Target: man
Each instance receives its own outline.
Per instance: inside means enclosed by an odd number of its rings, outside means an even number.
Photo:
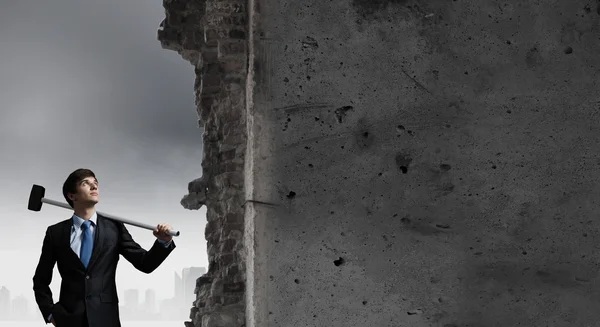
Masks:
[[[115,279],[117,264],[120,254],[138,270],[145,273],[151,273],[163,262],[175,247],[172,237],[166,233],[172,228],[166,224],[159,224],[153,233],[157,239],[150,250],[146,251],[134,241],[123,223],[111,220],[96,213],[95,206],[98,202],[98,182],[94,173],[87,169],[77,169],[68,176],[63,186],[63,195],[74,211],[73,217],[48,227],[43,242],[41,254],[33,279],[33,288],[36,300],[45,321],[59,327],[120,327],[118,300]],[[54,303],[50,288],[55,262],[62,279],[58,303]]]

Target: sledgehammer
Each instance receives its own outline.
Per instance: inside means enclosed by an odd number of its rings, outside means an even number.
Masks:
[[[45,188],[41,186],[34,184],[31,191],[28,204],[28,209],[32,211],[40,211],[43,203],[45,203],[63,208],[72,210],[72,208],[66,203],[55,201],[50,199],[44,198],[45,192]],[[133,221],[120,217],[115,216],[100,212],[96,213],[107,218],[127,224],[146,229],[153,230],[158,226],[154,226]],[[169,231],[169,235],[174,236],[180,236],[180,231]]]

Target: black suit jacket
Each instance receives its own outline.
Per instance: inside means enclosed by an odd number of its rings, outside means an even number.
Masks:
[[[33,288],[37,304],[46,323],[48,316],[52,314],[57,327],[81,327],[86,319],[90,327],[120,327],[118,300],[115,278],[117,265],[120,254],[138,270],[145,273],[151,273],[163,262],[175,247],[174,241],[167,247],[156,241],[148,252],[134,241],[123,223],[109,219],[98,214],[94,234],[94,245],[90,261],[86,270],[79,257],[70,248],[70,236],[73,222],[71,218],[48,227],[44,239],[40,258],[33,279]],[[55,262],[62,279],[60,290],[59,301],[54,303],[50,288]]]

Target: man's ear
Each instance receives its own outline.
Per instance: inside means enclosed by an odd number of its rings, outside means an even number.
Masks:
[[[67,195],[70,200],[73,201],[74,201],[74,199],[75,195],[72,193],[68,193]]]

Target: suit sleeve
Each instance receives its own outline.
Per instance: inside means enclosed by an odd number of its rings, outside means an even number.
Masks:
[[[152,272],[161,265],[175,247],[175,243],[172,242],[166,247],[156,240],[148,252],[134,241],[124,224],[119,222],[118,224],[119,228],[119,253],[138,270],[148,274]]]
[[[43,242],[41,254],[33,279],[33,288],[36,301],[43,317],[45,323],[48,323],[47,318],[52,314],[54,303],[50,286],[51,280],[52,282],[53,271],[56,261],[56,257],[51,234],[50,227],[47,228]]]

